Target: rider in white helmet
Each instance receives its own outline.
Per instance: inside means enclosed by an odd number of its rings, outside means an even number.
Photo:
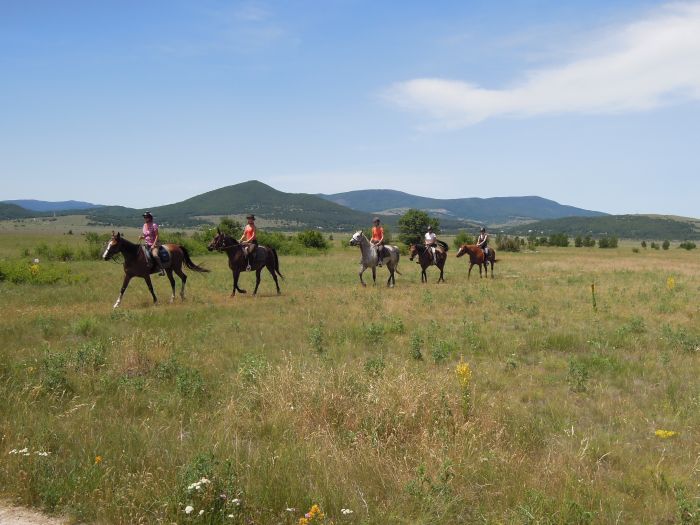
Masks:
[[[428,226],[427,231],[425,235],[425,244],[431,251],[433,257],[433,261],[436,266],[437,264],[436,250],[437,246],[437,237],[433,230],[432,226]]]

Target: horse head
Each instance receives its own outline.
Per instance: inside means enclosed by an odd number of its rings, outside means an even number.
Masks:
[[[217,228],[217,233],[207,247],[210,252],[215,250],[220,251],[239,244],[237,241],[228,236]]]
[[[419,252],[419,245],[417,244],[410,244],[409,249],[409,260],[412,261]]]
[[[352,237],[349,243],[352,246],[356,246],[360,244],[361,242],[362,237],[364,237],[362,230],[358,230],[360,231],[355,232]]]
[[[462,245],[461,245],[456,255],[456,257],[461,257],[466,254],[472,255],[473,253],[471,250],[469,245],[465,244],[464,244]]]
[[[121,236],[120,232],[114,233],[116,232],[112,231],[112,237],[108,242],[105,250],[102,257],[104,260],[108,260],[112,258],[116,253],[120,252],[121,248]]]

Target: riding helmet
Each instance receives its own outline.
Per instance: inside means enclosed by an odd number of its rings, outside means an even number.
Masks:
[[[255,220],[255,216],[252,214],[248,214],[250,215],[247,215],[246,219],[250,219]]]
[[[143,215],[144,218],[150,218],[152,219],[153,217],[150,211],[146,211]]]

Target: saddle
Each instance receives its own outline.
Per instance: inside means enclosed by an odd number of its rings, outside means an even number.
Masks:
[[[169,251],[161,244],[158,248],[158,257],[162,267],[166,269],[170,267],[171,259]],[[144,245],[142,245],[142,249],[151,269],[152,269],[155,264],[151,251]]]

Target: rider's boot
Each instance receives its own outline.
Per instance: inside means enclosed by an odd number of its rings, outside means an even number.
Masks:
[[[250,264],[250,259],[248,255],[246,258],[247,265],[246,267],[246,271],[251,271],[252,268]]]
[[[382,257],[382,251],[383,250],[379,249],[377,254],[378,262],[378,266],[381,267],[383,266]]]
[[[159,276],[163,276],[165,275],[165,271],[161,263],[159,258],[155,258],[155,263],[156,265],[159,270],[158,274]]]

